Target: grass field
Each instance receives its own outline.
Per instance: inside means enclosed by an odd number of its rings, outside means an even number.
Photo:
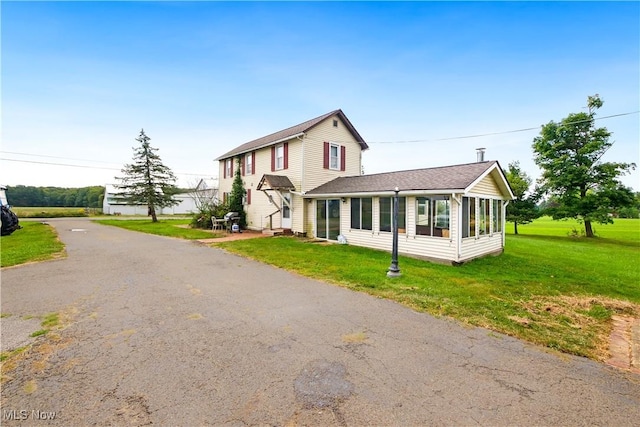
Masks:
[[[187,228],[192,219],[175,219],[160,220],[154,224],[151,220],[134,220],[96,220],[96,222],[101,224],[115,226],[130,230],[171,237],[176,237],[186,239],[202,239],[220,237],[221,233],[214,233],[204,230]]]
[[[71,208],[59,207],[12,207],[11,210],[20,218],[46,218],[69,217],[86,217],[90,215],[84,209],[75,207]]]
[[[555,222],[545,218],[520,228],[520,236],[508,235],[504,255],[482,258],[457,267],[436,264],[400,256],[401,278],[389,279],[385,274],[391,260],[388,253],[350,246],[310,243],[294,238],[257,239],[219,243],[223,248],[297,273],[400,302],[418,310],[441,316],[449,316],[469,324],[485,327],[565,352],[602,360],[607,356],[611,316],[616,313],[640,316],[640,220],[616,220],[615,225],[599,226],[598,233],[604,237],[593,238],[569,237],[573,224]]]
[[[0,237],[0,267],[8,267],[32,261],[40,261],[60,257],[64,255],[64,246],[58,239],[57,235],[52,227],[38,222],[21,222],[20,224],[23,228],[15,231],[10,235]]]

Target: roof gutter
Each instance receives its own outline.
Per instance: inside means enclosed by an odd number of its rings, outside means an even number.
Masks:
[[[346,197],[364,197],[387,196],[392,196],[396,193],[392,190],[386,190],[384,191],[358,192],[325,193],[311,194],[304,194],[303,197],[308,198]],[[464,189],[429,190],[402,190],[401,188],[400,192],[404,196],[436,195],[446,195],[464,192]]]

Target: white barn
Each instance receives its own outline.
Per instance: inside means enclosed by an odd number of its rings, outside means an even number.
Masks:
[[[206,179],[201,179],[193,192],[177,194],[173,197],[179,201],[177,205],[163,208],[157,211],[157,214],[162,215],[191,214],[198,211],[198,204],[204,199],[209,199],[217,203],[217,184],[214,180]],[[103,214],[110,215],[148,215],[148,209],[146,205],[130,205],[125,203],[122,198],[122,192],[114,184],[105,184],[105,195],[103,199]]]

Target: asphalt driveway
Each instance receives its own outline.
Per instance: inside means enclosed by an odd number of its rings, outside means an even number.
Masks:
[[[309,279],[192,242],[148,235],[95,224],[85,220],[52,221],[67,249],[69,258],[2,270],[1,311],[18,318],[61,311],[65,330],[39,338],[2,387],[2,425],[232,425],[586,425],[637,426],[640,419],[640,376],[575,357],[555,354],[500,334],[417,313],[398,304]]]

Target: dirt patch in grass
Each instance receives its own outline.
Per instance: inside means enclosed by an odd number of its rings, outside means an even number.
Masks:
[[[610,345],[609,341],[612,328],[612,316],[617,314],[634,317],[640,317],[640,305],[629,302],[604,297],[580,296],[537,296],[522,304],[529,314],[529,318],[510,316],[511,320],[523,326],[528,327],[535,324],[543,327],[551,331],[561,331],[570,340],[571,330],[581,331],[592,338],[592,344],[590,349],[584,349],[589,356],[599,361],[603,361],[610,357]]]

